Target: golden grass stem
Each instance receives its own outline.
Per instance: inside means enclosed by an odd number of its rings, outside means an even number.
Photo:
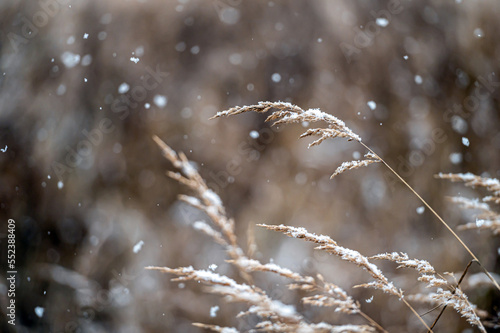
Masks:
[[[482,265],[480,261],[470,249],[463,241],[444,220],[415,190],[387,163],[369,147],[367,145],[360,141],[360,144],[363,146],[373,154],[380,159],[381,162],[412,192],[416,195],[419,200],[424,204],[453,235],[479,265],[498,290],[500,291],[500,286],[486,268]]]
[[[380,331],[386,333],[390,333],[386,330],[373,319],[362,311],[361,311],[357,314],[359,314],[369,322]]]
[[[423,319],[413,307],[403,298],[402,300],[406,305],[419,319],[426,328],[427,328],[429,333],[433,333],[432,329],[431,329]]]

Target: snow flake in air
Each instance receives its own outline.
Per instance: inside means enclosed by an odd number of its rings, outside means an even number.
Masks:
[[[34,311],[36,315],[40,318],[42,318],[44,313],[44,310],[46,310],[42,307],[37,307],[39,306],[35,307]]]
[[[251,138],[256,139],[259,137],[259,133],[257,131],[253,130],[249,133],[249,134]]]
[[[368,101],[367,104],[371,110],[374,110],[376,107],[377,106],[375,102],[373,101]]]
[[[121,94],[123,94],[129,91],[130,87],[127,83],[123,82],[125,83],[123,83],[119,86],[118,91]]]
[[[384,18],[381,17],[376,19],[376,23],[378,26],[385,27],[389,24],[389,21],[385,18]]]
[[[277,83],[281,81],[281,75],[278,73],[274,73],[271,78],[273,82]]]
[[[67,51],[68,52],[64,52],[61,56],[61,59],[64,65],[68,68],[72,68],[76,66],[80,61],[80,56],[79,54],[75,54]]]
[[[155,95],[153,100],[154,104],[160,108],[164,108],[167,105],[168,99],[166,96],[160,95]]]
[[[140,240],[139,242],[134,245],[133,250],[134,253],[138,253],[142,248],[143,244],[144,246],[144,241]]]

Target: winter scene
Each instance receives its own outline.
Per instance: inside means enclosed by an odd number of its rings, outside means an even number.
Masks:
[[[265,0],[1,0],[0,9],[0,332],[102,333],[205,332],[394,333],[500,333],[500,0]]]

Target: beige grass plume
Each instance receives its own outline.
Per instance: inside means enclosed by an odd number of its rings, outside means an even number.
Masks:
[[[354,250],[343,247],[337,244],[334,240],[327,236],[314,234],[309,232],[304,228],[300,228],[282,225],[272,225],[260,224],[260,226],[270,230],[281,232],[290,237],[300,239],[317,244],[315,249],[328,252],[344,260],[352,263],[363,269],[370,274],[374,281],[354,287],[372,288],[377,289],[397,297],[413,312],[427,329],[431,332],[433,331],[411,305],[406,301],[402,290],[396,287],[393,282],[389,281],[378,267],[374,264],[369,262],[369,258]]]
[[[438,275],[432,265],[427,260],[414,259],[410,259],[408,254],[394,252],[381,254],[370,257],[370,259],[387,260],[400,264],[397,268],[410,268],[415,270],[420,274],[418,281],[425,282],[428,288],[434,287],[438,289],[435,293],[430,293],[428,297],[433,300],[442,305],[450,305],[463,317],[472,325],[478,327],[483,333],[487,333],[479,317],[476,313],[476,306],[470,303],[465,293],[461,290],[459,286],[451,286],[444,277]]]
[[[340,137],[356,141],[361,142],[361,137],[348,128],[344,122],[333,115],[323,112],[318,109],[311,109],[305,110],[293,104],[284,102],[260,102],[256,105],[235,107],[219,112],[210,119],[239,114],[247,112],[252,112],[265,113],[273,109],[276,110],[265,121],[274,121],[273,125],[288,123],[315,122],[322,121],[328,124],[330,128],[322,128],[310,129],[303,133],[300,137],[312,136],[319,136],[321,137],[310,145],[312,146],[316,145],[328,138]]]
[[[359,168],[370,165],[370,164],[375,163],[381,162],[381,161],[378,157],[371,153],[368,153],[363,156],[367,159],[347,162],[343,162],[330,177],[332,179],[336,176],[346,171]]]
[[[500,182],[498,179],[478,176],[470,173],[459,173],[455,174],[449,173],[448,174],[440,173],[435,176],[435,178],[451,180],[453,182],[463,182],[466,186],[474,188],[485,188],[489,195],[478,198],[453,197],[449,199],[453,202],[460,205],[464,209],[473,210],[477,212],[475,221],[467,223],[458,227],[461,230],[489,230],[496,234],[500,234],[500,213],[492,208],[489,203],[498,204],[500,203]]]

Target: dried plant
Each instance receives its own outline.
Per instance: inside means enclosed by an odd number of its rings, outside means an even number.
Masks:
[[[354,250],[343,247],[339,245],[329,237],[308,232],[305,228],[299,228],[281,225],[278,226],[261,224],[260,226],[270,230],[281,232],[290,237],[302,239],[319,245],[315,249],[327,252],[339,257],[343,260],[350,262],[365,270],[370,274],[374,281],[353,287],[374,288],[397,297],[404,302],[407,307],[415,314],[427,329],[431,330],[430,328],[416,311],[404,298],[403,291],[395,286],[393,282],[389,281],[378,267],[374,264],[369,262],[369,258]]]
[[[215,332],[226,333],[239,333],[239,332],[236,328],[230,327],[222,327],[215,325],[210,325],[199,323],[193,323],[193,326],[211,330]]]
[[[500,203],[500,181],[497,179],[477,176],[470,173],[447,174],[439,173],[434,177],[441,179],[447,179],[453,182],[464,182],[466,186],[474,188],[480,187],[485,189],[489,195],[478,198],[471,199],[463,197],[454,197],[450,198],[451,201],[459,205],[464,209],[469,209],[477,211],[475,222],[466,223],[465,225],[459,226],[459,230],[489,230],[496,234],[500,234],[500,213],[492,209],[489,203],[498,204]]]
[[[479,317],[476,313],[476,306],[470,303],[467,297],[462,291],[458,285],[456,287],[452,285],[442,276],[437,274],[433,266],[427,260],[410,259],[407,253],[386,253],[373,256],[369,259],[388,260],[399,264],[398,268],[411,268],[417,270],[420,276],[417,280],[427,284],[427,288],[433,287],[438,289],[435,293],[430,293],[428,297],[441,305],[450,305],[467,320],[470,324],[478,327],[481,331],[485,333],[486,331]]]
[[[313,136],[319,136],[321,137],[309,146],[313,146],[319,144],[327,138],[341,137],[356,141],[361,142],[361,137],[354,133],[351,129],[347,127],[343,121],[332,115],[324,112],[318,109],[314,109],[304,110],[297,106],[283,102],[260,102],[256,105],[239,107],[234,107],[225,111],[218,112],[212,119],[224,116],[234,115],[246,112],[252,111],[260,113],[265,113],[272,109],[276,109],[265,121],[274,121],[275,125],[286,123],[314,122],[323,121],[329,125],[329,128],[322,128],[310,129],[301,135],[301,137]]]
[[[182,173],[171,172],[167,173],[170,177],[185,185],[193,192],[195,196],[180,195],[179,199],[205,212],[212,222],[198,221],[193,224],[194,229],[201,231],[210,237],[217,243],[224,246],[230,258],[228,261],[236,266],[241,275],[247,283],[237,283],[234,279],[205,270],[197,270],[192,267],[171,268],[150,266],[145,269],[160,271],[179,276],[172,281],[184,281],[193,280],[209,285],[208,292],[223,295],[228,302],[246,302],[251,307],[239,316],[255,314],[264,319],[256,328],[261,331],[274,332],[374,332],[376,327],[379,331],[386,332],[383,328],[361,310],[359,302],[354,301],[346,292],[336,285],[326,282],[320,274],[316,279],[309,276],[304,276],[272,263],[263,264],[254,259],[250,259],[238,245],[234,229],[234,221],[227,217],[224,206],[218,195],[208,188],[206,183],[183,153],[178,154],[155,135],[154,140],[162,150],[163,155]],[[279,301],[271,299],[264,291],[254,285],[250,274],[257,271],[268,272],[285,277],[293,281],[288,285],[289,289],[318,293],[313,296],[307,296],[302,298],[303,303],[316,306],[335,307],[337,312],[348,314],[359,314],[368,321],[370,325],[332,325],[325,323],[313,324],[308,322],[298,313],[293,305],[286,305]],[[217,332],[238,332],[235,328],[222,327],[197,323],[196,326],[213,330]],[[255,244],[251,240],[249,248],[250,252],[255,251]]]
[[[175,275],[174,281],[197,281],[207,286],[206,292],[222,295],[227,302],[242,302],[248,305],[248,309],[237,316],[256,315],[262,320],[254,327],[254,331],[273,332],[388,332],[361,309],[361,305],[342,288],[325,280],[323,276],[307,276],[272,263],[263,264],[251,256],[257,251],[252,229],[250,227],[246,254],[239,244],[235,232],[235,223],[227,214],[220,197],[209,188],[206,183],[184,154],[178,154],[157,137],[153,137],[165,156],[180,172],[167,172],[168,176],[187,186],[193,195],[180,195],[179,199],[205,213],[210,221],[196,221],[193,225],[194,229],[201,231],[226,249],[228,261],[236,267],[243,282],[206,270],[200,270],[189,267],[172,268],[151,266],[146,268]],[[439,274],[428,261],[410,258],[406,253],[386,253],[368,257],[355,250],[343,247],[329,237],[308,232],[305,228],[260,224],[259,226],[316,244],[315,249],[332,254],[365,270],[374,280],[352,287],[373,288],[395,296],[413,312],[430,333],[445,309],[449,304],[472,325],[486,332],[478,314],[484,314],[476,309],[459,286],[470,265],[466,269],[459,282],[454,284]],[[256,105],[232,108],[218,113],[214,118],[252,111],[262,113],[274,110],[267,119],[275,124],[324,121],[329,127],[308,129],[300,137],[319,136],[310,146],[320,145],[326,139],[339,137],[359,143],[368,150],[363,160],[345,162],[333,173],[332,178],[345,172],[375,163],[382,163],[402,181],[446,227],[479,264],[479,260],[442,218],[387,163],[362,141],[360,136],[355,133],[340,119],[316,109],[305,110],[289,103],[260,102]],[[310,293],[301,297],[301,302],[306,305],[327,308],[333,308],[335,312],[351,315],[359,315],[367,320],[367,325],[336,325],[328,323],[310,323],[294,306],[269,297],[264,290],[255,285],[252,276],[253,272],[265,272],[281,276],[291,280],[287,289]],[[465,207],[480,210],[482,219],[493,223],[499,217],[486,202],[499,202],[500,188],[497,180],[470,175],[447,175],[439,174],[439,178],[463,181],[469,186],[483,186],[492,194],[481,201],[454,197],[453,201]],[[412,268],[420,274],[417,280],[436,291],[406,296],[403,290],[397,287],[371,260],[388,260],[399,264],[398,268]],[[408,301],[441,306],[441,312],[432,325],[428,325]],[[197,327],[228,333],[239,332],[236,328],[196,323]],[[500,291],[500,288],[489,272],[483,268],[488,277]]]
[[[342,325],[334,326],[324,323],[314,324],[300,323],[296,325],[286,325],[273,323],[269,321],[265,321],[260,323],[257,325],[258,331],[269,332],[299,332],[338,333],[363,333],[374,332],[374,329],[372,327],[364,325]]]
[[[347,162],[343,162],[336,170],[332,175],[331,178],[332,179],[336,176],[346,171],[363,167],[373,163],[382,162],[376,156],[371,153],[367,153],[364,157],[367,159],[363,160],[353,161]]]
[[[362,268],[370,274],[375,281],[360,286],[363,287],[372,287],[401,298],[403,298],[403,291],[395,287],[393,283],[386,278],[377,266],[369,262],[368,258],[357,251],[340,246],[328,236],[314,234],[309,232],[304,228],[300,227],[300,228],[282,225],[281,226],[261,224],[260,226],[270,230],[281,232],[290,237],[302,239],[306,241],[314,243],[319,245],[314,249],[325,251],[339,257],[343,260],[353,263]]]
[[[216,229],[204,221],[196,221],[192,227],[206,234],[215,240],[218,244],[223,245],[226,249],[230,258],[236,260],[237,263],[239,258],[246,258],[243,250],[239,247],[234,230],[234,221],[226,216],[225,209],[219,196],[208,187],[203,179],[195,168],[191,164],[185,155],[181,152],[179,155],[160,139],[154,135],[153,139],[162,150],[163,155],[178,169],[183,173],[167,171],[168,176],[185,185],[193,192],[195,196],[180,195],[179,199],[190,205],[203,211],[210,219]],[[251,277],[244,273],[244,269],[240,269],[247,283],[251,281]]]
[[[483,197],[483,201],[488,202],[488,201],[498,203],[500,203],[500,181],[494,178],[490,178],[478,176],[471,173],[465,173],[467,174],[460,173],[454,174],[448,173],[450,174],[439,173],[436,178],[444,179],[448,179],[454,182],[464,182],[466,186],[473,187],[483,187],[492,195]]]
[[[174,281],[185,281],[192,280],[204,283],[211,287],[207,290],[211,293],[223,295],[228,302],[245,302],[252,306],[247,310],[247,314],[254,313],[264,318],[269,318],[279,323],[294,325],[298,324],[304,320],[302,316],[296,312],[295,307],[290,305],[286,305],[279,301],[273,300],[267,296],[265,292],[256,287],[245,284],[240,284],[230,278],[205,270],[196,270],[191,267],[184,267],[173,269],[165,267],[147,267],[147,268],[177,275],[179,277],[172,280]]]
[[[219,112],[210,119],[253,111],[263,113],[274,110],[271,115],[267,117],[266,121],[275,121],[273,125],[285,123],[307,122],[309,123],[322,121],[328,124],[329,128],[319,128],[309,129],[299,137],[304,137],[312,135],[320,136],[320,138],[309,145],[310,147],[321,143],[328,138],[343,137],[357,142],[368,150],[368,160],[378,161],[384,164],[432,213],[448,230],[458,241],[470,255],[481,267],[498,290],[500,292],[500,286],[472,251],[441,216],[387,163],[368,146],[363,142],[360,136],[347,127],[343,121],[329,114],[316,109],[305,110],[293,104],[282,102],[260,102],[256,105],[246,106],[241,107],[237,106],[227,110]],[[488,200],[495,201],[500,201],[500,183],[496,180],[488,179],[468,174],[460,174],[455,180],[467,181],[468,186],[484,186],[494,195]],[[351,161],[339,167],[332,177],[349,170],[368,165],[374,162]],[[441,174],[441,179],[446,177]]]

